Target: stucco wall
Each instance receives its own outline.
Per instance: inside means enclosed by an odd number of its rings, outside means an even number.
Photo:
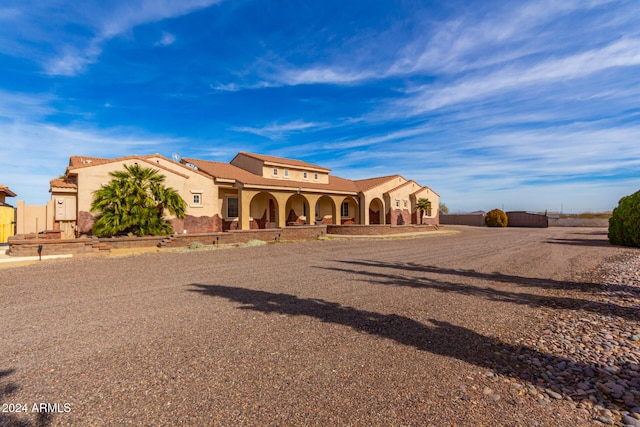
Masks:
[[[292,186],[298,185],[303,186],[303,184],[307,182],[328,184],[329,180],[329,175],[325,172],[319,172],[312,169],[302,169],[280,166],[265,165],[262,170],[262,176],[266,178],[277,179],[284,181],[290,181]],[[274,169],[278,170],[277,175],[274,175]],[[304,178],[304,172],[307,172],[307,178]]]
[[[263,162],[257,159],[243,155],[244,154],[238,154],[230,163],[235,166],[248,171],[258,176],[262,176],[263,168]]]
[[[54,215],[53,201],[48,201],[46,205],[26,205],[23,200],[18,200],[16,208],[16,228],[17,234],[37,233],[47,230],[52,230],[54,227],[53,221]]]
[[[418,200],[421,198],[427,198],[431,203],[431,215],[424,215],[424,219],[430,218],[432,220],[437,218],[439,210],[439,204],[440,196],[428,187],[423,187],[423,190],[418,190],[414,193],[413,210],[417,209],[416,205]]]
[[[70,173],[78,173],[78,230],[80,234],[90,233],[95,215],[90,209],[94,194],[101,186],[109,183],[113,179],[108,173],[124,169],[124,165],[132,165],[136,163],[143,167],[159,170],[165,177],[164,185],[176,190],[185,201],[187,206],[185,214],[189,217],[194,218],[204,217],[208,221],[219,212],[219,207],[216,187],[212,180],[207,177],[178,164],[155,157],[151,162],[130,159],[106,164],[73,169]],[[198,220],[185,222],[188,232],[196,232],[196,229],[189,229],[190,224],[199,224]],[[195,204],[192,199],[194,194],[200,194],[201,204]],[[155,164],[169,169],[168,170],[153,165]],[[178,233],[183,230],[174,230]]]
[[[449,214],[445,215],[440,215],[440,223],[450,225],[458,225],[481,226],[485,226],[485,215],[479,214]]]
[[[377,199],[383,202],[384,206],[379,218],[384,219],[386,224],[395,225],[402,225],[414,223],[420,223],[419,214],[415,214],[417,207],[417,200],[421,198],[427,198],[431,203],[431,210],[430,215],[424,215],[422,223],[438,223],[439,195],[427,187],[423,187],[414,181],[407,181],[404,177],[398,176],[383,184],[362,193],[363,206],[361,208],[360,212],[366,214],[366,222],[370,224],[372,223],[370,208],[372,200]]]

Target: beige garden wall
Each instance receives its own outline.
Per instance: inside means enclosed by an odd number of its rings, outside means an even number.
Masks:
[[[54,227],[54,205],[53,201],[48,201],[46,205],[26,205],[23,200],[18,200],[16,207],[16,228],[17,234],[21,234],[38,233],[47,230],[52,230]]]

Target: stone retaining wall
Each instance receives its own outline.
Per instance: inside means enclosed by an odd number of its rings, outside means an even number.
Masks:
[[[195,242],[207,245],[216,244],[229,244],[246,243],[252,240],[259,240],[267,242],[280,241],[317,239],[331,234],[342,235],[387,235],[431,231],[436,230],[435,226],[426,224],[401,226],[385,225],[304,225],[270,229],[234,230],[226,232],[191,234],[180,234],[169,236],[126,237],[106,238],[85,238],[49,240],[32,236],[14,236],[9,239],[9,256],[38,256],[38,247],[42,246],[41,255],[59,255],[63,254],[84,255],[107,255],[111,249],[154,247],[184,247]]]
[[[433,231],[437,229],[435,225],[422,224],[424,225],[405,225],[401,226],[389,225],[349,225],[345,226],[335,225],[327,225],[327,234],[332,235],[388,235],[420,232]]]
[[[21,236],[12,236],[9,240],[9,256],[38,256],[38,248],[42,246],[41,255],[59,255],[63,254],[84,255],[104,255],[109,253],[110,249],[154,247],[178,247],[187,246],[194,241],[204,244],[224,244],[245,243],[251,240],[274,241],[316,239],[327,235],[327,228],[324,224],[317,226],[294,226],[281,229],[254,230],[193,234],[187,234],[167,236],[124,237],[110,238],[84,238],[51,240]]]
[[[75,255],[95,255],[108,254],[110,249],[107,245],[100,242],[99,239],[86,238],[70,239],[48,240],[43,238],[31,239],[9,238],[9,249],[8,254],[12,256],[27,256],[72,254]],[[39,247],[41,249],[39,254]]]
[[[227,232],[217,233],[190,234],[176,235],[166,238],[162,245],[164,247],[183,247],[195,242],[206,244],[223,244],[246,243],[251,240],[259,240],[267,242],[273,241],[317,239],[323,237],[327,234],[327,227],[324,225],[312,226],[293,226],[280,229],[231,230]]]

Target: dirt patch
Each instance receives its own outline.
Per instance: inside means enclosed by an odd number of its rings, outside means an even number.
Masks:
[[[109,250],[109,255],[114,256],[122,256],[137,255],[145,253],[156,253],[161,251],[161,248],[155,247],[146,247],[124,248],[113,248]]]

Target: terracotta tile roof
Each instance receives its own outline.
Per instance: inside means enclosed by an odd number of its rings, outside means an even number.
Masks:
[[[113,161],[113,159],[102,158],[83,156],[71,156],[69,160],[69,167],[74,168],[86,166],[92,166],[98,164],[104,164]]]
[[[256,176],[249,172],[236,166],[227,163],[188,158],[183,158],[181,161],[195,165],[200,170],[212,177],[217,178],[242,181],[243,178],[248,179],[249,176]]]
[[[373,178],[358,180],[354,181],[359,191],[367,191],[378,186],[399,177],[403,178],[397,174],[393,175]]]
[[[420,186],[418,183],[413,180],[410,180],[403,183],[398,186],[391,189],[386,192],[390,193],[396,191],[408,185],[414,184]]]
[[[245,185],[255,185],[266,186],[274,188],[301,188],[313,190],[323,190],[327,192],[335,191],[356,194],[358,190],[354,182],[350,180],[330,175],[328,184],[290,180],[265,178],[230,164],[197,159],[185,158],[183,161],[194,164],[201,170],[214,178],[229,179],[239,182]]]
[[[158,154],[143,156],[128,156],[112,159],[82,156],[71,156],[67,172],[82,168],[128,160],[140,160],[160,168],[180,175],[187,176],[152,161],[152,158],[160,158],[172,163],[178,164],[185,169],[208,177],[212,177],[220,180],[231,180],[247,186],[262,186],[276,189],[290,188],[301,188],[329,193],[334,192],[349,193],[354,195],[361,191],[367,191],[398,178],[405,179],[399,174],[359,180],[350,180],[328,174],[329,183],[323,183],[266,178],[252,173],[229,163],[218,162],[189,158],[184,158],[181,163],[175,163],[171,160]],[[262,161],[270,165],[287,166],[330,173],[330,169],[302,161],[271,156],[242,152],[235,156],[242,155]],[[77,188],[77,184],[71,180],[54,179],[50,181],[51,187],[66,188]],[[186,166],[190,164],[195,165],[197,169]],[[413,181],[409,181],[400,185],[405,185]]]
[[[439,197],[438,193],[437,193],[430,188],[426,186],[422,186],[414,180],[410,180],[388,191],[388,193],[390,193],[396,191],[405,186],[413,183],[419,187],[417,190],[410,194],[415,195],[425,190],[428,190],[435,194]]]
[[[426,186],[424,186],[422,187],[413,193],[414,195],[421,192],[425,190],[428,190],[433,193],[437,196],[440,197],[440,196],[437,192],[433,191],[430,187]]]
[[[75,179],[65,178],[58,178],[50,180],[50,187],[53,188],[53,187],[60,188],[73,188],[77,189],[77,182]]]
[[[159,154],[154,154],[150,155],[140,156],[137,155],[120,157],[112,159],[81,156],[70,156],[70,164],[67,168],[67,172],[82,168],[122,161],[127,160],[139,160],[148,163],[153,166],[187,178],[187,175],[181,173],[156,163],[151,160],[153,158],[160,158],[173,164],[178,165],[186,171],[186,170],[197,173],[204,176],[208,176],[201,172],[188,167],[185,164],[176,162]]]
[[[2,185],[0,185],[0,193],[4,193],[7,197],[15,197],[18,196],[7,187],[9,186]]]
[[[299,160],[283,158],[272,156],[251,153],[245,152],[241,152],[237,155],[242,155],[263,161],[267,164],[272,165],[270,164],[289,166],[300,168],[314,169],[320,171],[330,172],[330,169]]]

